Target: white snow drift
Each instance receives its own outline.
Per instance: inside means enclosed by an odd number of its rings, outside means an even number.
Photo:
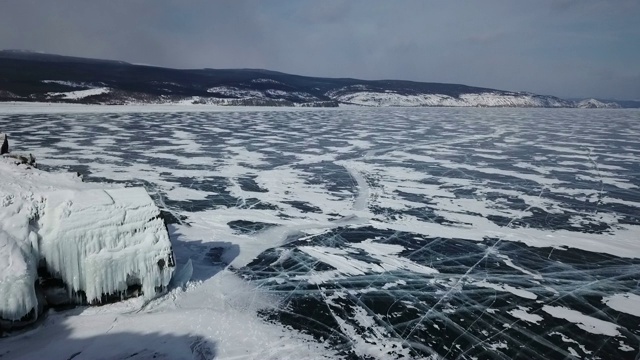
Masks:
[[[163,221],[159,216],[159,210],[143,188],[105,188],[98,185],[82,183],[74,174],[48,173],[22,165],[14,165],[10,159],[0,157],[0,318],[11,320],[21,319],[38,305],[34,285],[37,279],[37,267],[42,260],[51,274],[63,280],[70,294],[80,291],[84,291],[88,302],[100,301],[102,294],[112,294],[126,290],[129,285],[140,284],[145,295],[155,295],[157,287],[165,287],[169,282],[174,271],[171,244]]]

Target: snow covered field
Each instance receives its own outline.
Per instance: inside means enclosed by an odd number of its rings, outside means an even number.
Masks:
[[[4,105],[0,109],[0,130],[9,133],[15,150],[34,153],[42,167],[54,171],[78,171],[89,182],[107,182],[145,187],[157,204],[185,221],[169,226],[179,270],[190,258],[194,270],[189,282],[150,302],[140,298],[109,305],[49,313],[36,329],[0,341],[0,359],[64,358],[205,359],[399,358],[565,358],[634,358],[640,350],[640,318],[638,313],[640,253],[640,112],[632,110],[526,109],[356,109],[308,110],[234,109],[200,112],[192,107],[92,107]]]

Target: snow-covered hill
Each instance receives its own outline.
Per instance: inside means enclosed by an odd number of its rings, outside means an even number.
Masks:
[[[573,103],[551,96],[543,96],[532,94],[495,91],[490,91],[475,93],[463,93],[456,97],[444,94],[420,93],[403,93],[398,91],[386,90],[382,92],[369,90],[365,85],[357,85],[327,92],[327,95],[340,103],[367,106],[379,106],[383,107],[394,106],[407,107],[430,106],[461,107],[572,107]]]
[[[605,102],[599,101],[595,99],[588,99],[580,101],[576,104],[576,107],[581,108],[621,108],[621,107],[618,103],[614,102]]]

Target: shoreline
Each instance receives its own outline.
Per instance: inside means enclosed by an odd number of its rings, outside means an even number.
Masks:
[[[127,104],[119,105],[35,102],[12,101],[10,102],[0,102],[0,114],[79,113],[151,113],[174,112],[270,112],[317,111],[368,110],[379,109],[402,110],[446,109],[501,110],[586,110],[590,111],[597,110],[639,111],[639,109],[631,108],[587,108],[557,107],[553,108],[543,107],[490,107],[458,106],[369,106],[342,104],[337,107],[302,107],[280,106],[230,106],[203,104]]]

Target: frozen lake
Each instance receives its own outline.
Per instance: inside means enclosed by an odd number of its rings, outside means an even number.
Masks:
[[[148,358],[154,351],[169,358],[187,358],[202,346],[218,358],[427,358],[583,358],[634,359],[640,347],[640,110],[429,108],[420,109],[234,110],[207,112],[164,107],[120,108],[100,107],[40,108],[0,107],[0,131],[9,133],[15,151],[35,154],[42,169],[82,173],[85,180],[145,186],[156,202],[178,221],[169,226],[179,267],[191,258],[195,269],[191,284],[145,305],[136,299],[123,303],[50,314],[38,329],[14,338],[0,340],[0,358],[32,358],[54,353],[77,359],[99,356]],[[115,339],[128,345],[109,346]],[[133,334],[113,338],[105,334]]]

